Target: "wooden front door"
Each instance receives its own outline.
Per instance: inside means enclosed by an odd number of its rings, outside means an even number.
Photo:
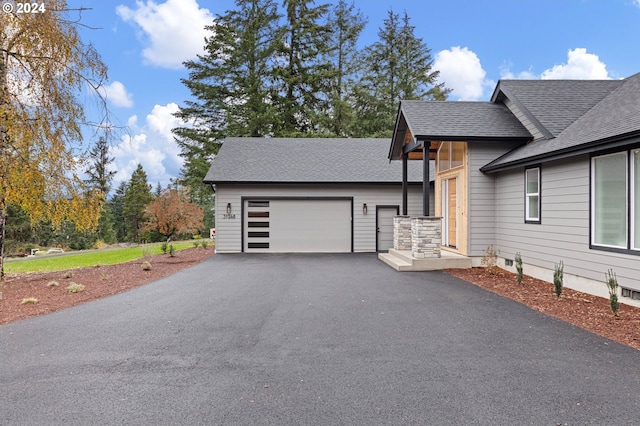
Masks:
[[[453,248],[457,248],[457,201],[457,177],[442,180],[442,244]]]

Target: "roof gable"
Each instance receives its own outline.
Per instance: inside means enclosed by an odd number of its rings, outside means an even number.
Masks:
[[[386,156],[389,145],[389,139],[309,138],[227,138],[213,162],[204,180],[205,183],[400,183],[402,179],[402,165],[397,162],[389,162]],[[422,162],[409,162],[409,182],[422,182]]]
[[[500,80],[491,98],[491,102],[499,102],[507,98],[512,102],[515,108],[532,122],[541,134],[548,138],[557,136],[575,121],[622,84],[623,80]]]
[[[586,149],[591,150],[595,147],[632,138],[640,137],[640,72],[624,80],[620,80],[610,93],[568,126],[555,138],[534,142],[515,149],[482,168],[485,172],[502,170],[541,160],[556,158],[561,155],[574,155],[580,150]]]
[[[401,158],[402,147],[405,143],[404,132],[409,131],[415,140],[428,141],[518,140],[526,141],[531,139],[531,135],[526,129],[503,104],[487,102],[414,101],[403,100],[401,102],[394,132],[389,158],[394,159]]]

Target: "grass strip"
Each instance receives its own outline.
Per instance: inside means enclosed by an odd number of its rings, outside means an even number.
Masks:
[[[26,260],[14,261],[5,263],[5,273],[11,273],[42,272],[49,272],[90,266],[118,264],[134,260],[150,255],[161,254],[161,247],[158,243],[133,247],[110,249],[95,251],[59,255],[43,258],[34,258]],[[193,242],[177,242],[172,244],[176,251],[193,247]]]

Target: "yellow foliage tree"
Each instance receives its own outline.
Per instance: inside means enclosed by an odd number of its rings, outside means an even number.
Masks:
[[[34,13],[0,12],[0,277],[4,277],[4,238],[8,203],[18,205],[30,214],[32,223],[42,220],[50,220],[55,227],[66,219],[73,221],[80,230],[96,228],[103,195],[94,191],[87,191],[78,175],[84,156],[81,149],[82,125],[86,122],[84,106],[78,100],[78,94],[88,90],[97,93],[97,101],[103,109],[105,105],[98,90],[107,77],[107,70],[99,55],[91,45],[84,44],[79,36],[77,28],[81,11],[68,9],[65,0],[46,0],[38,3],[45,4]],[[72,14],[79,15],[77,21]]]

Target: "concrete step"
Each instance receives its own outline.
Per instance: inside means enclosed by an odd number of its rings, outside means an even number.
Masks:
[[[379,259],[397,271],[404,271],[411,270],[412,264],[392,254],[388,253],[379,253],[378,256]]]
[[[411,256],[411,251],[402,251],[390,249],[388,253],[381,253],[378,255],[379,259],[398,271],[424,271],[448,269],[466,269],[472,267],[472,259],[455,253],[448,252],[443,250],[440,258],[416,259]]]

